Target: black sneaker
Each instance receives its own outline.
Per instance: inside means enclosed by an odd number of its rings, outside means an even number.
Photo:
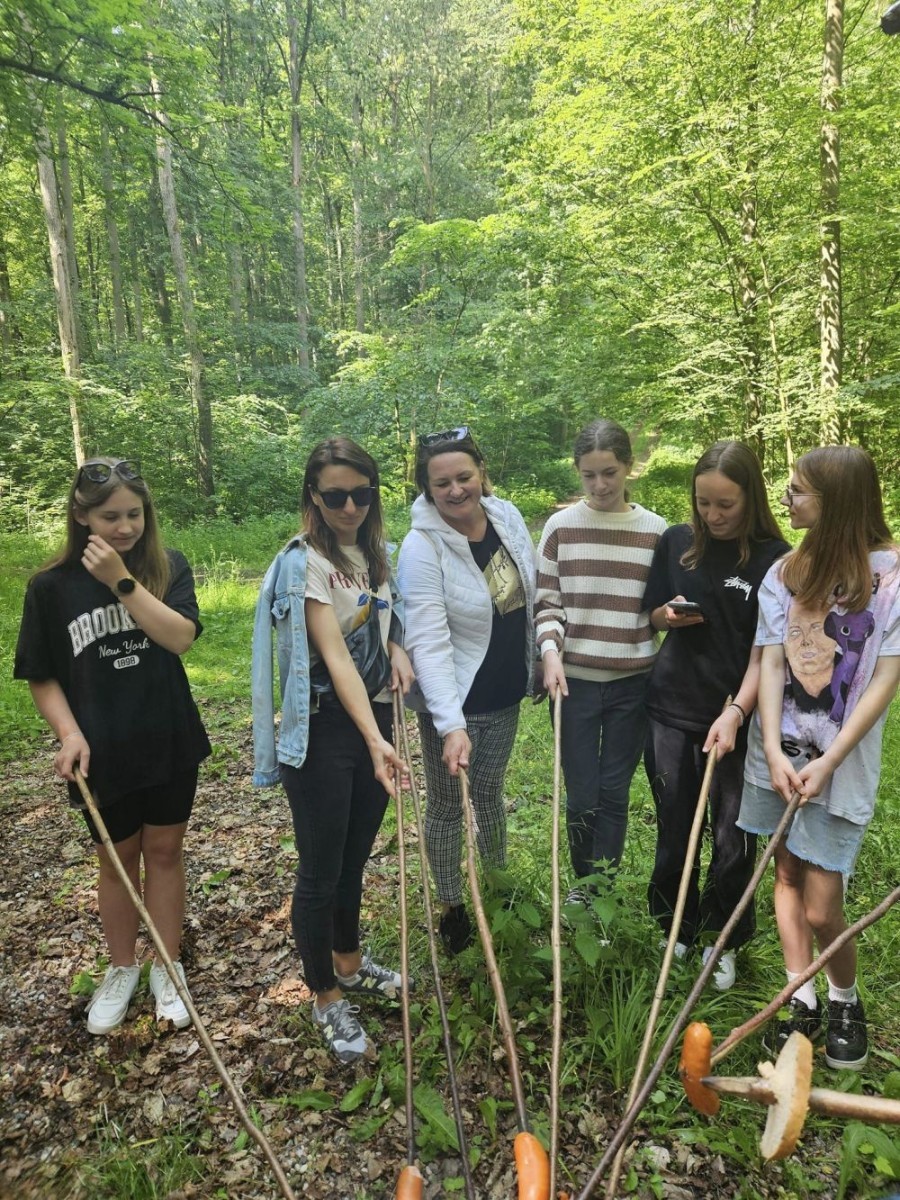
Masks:
[[[451,906],[448,911],[440,916],[439,931],[442,942],[448,953],[455,956],[474,943],[475,935],[469,916],[463,904]]]
[[[771,1022],[764,1033],[762,1040],[763,1050],[774,1059],[778,1056],[786,1041],[793,1032],[798,1031],[805,1035],[813,1043],[822,1035],[822,1013],[819,1007],[811,1008],[804,1002],[794,997],[788,1005],[789,1017]]]
[[[825,1053],[827,1065],[834,1069],[861,1070],[868,1060],[868,1037],[864,1011],[861,1000],[850,1003],[836,1000],[829,1000]]]

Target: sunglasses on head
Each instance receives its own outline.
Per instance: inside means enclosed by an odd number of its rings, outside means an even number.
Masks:
[[[465,425],[451,429],[442,431],[419,435],[418,441],[419,445],[425,447],[430,446],[444,442],[457,442],[471,438],[469,427]]]
[[[358,508],[371,506],[378,490],[376,487],[370,485],[347,489],[336,488],[323,491],[315,489],[326,507],[331,510],[339,510],[345,507],[348,499],[352,499],[354,505]]]
[[[123,480],[129,481],[141,478],[141,469],[139,460],[121,460],[112,464],[96,460],[90,460],[81,465],[76,486],[80,485],[82,478],[86,478],[93,483],[100,484],[106,483],[114,473]]]

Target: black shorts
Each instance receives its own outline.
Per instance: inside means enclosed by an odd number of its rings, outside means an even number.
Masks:
[[[114,844],[127,840],[140,830],[144,825],[163,826],[179,824],[187,821],[192,813],[199,769],[195,767],[164,783],[134,791],[100,809],[100,815]],[[101,844],[101,838],[92,819],[86,809],[81,811],[93,841]]]

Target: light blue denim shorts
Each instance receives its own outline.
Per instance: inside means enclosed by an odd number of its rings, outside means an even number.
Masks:
[[[809,802],[798,809],[788,827],[785,840],[786,848],[798,858],[826,870],[838,872],[846,877],[851,874],[867,826],[854,823],[828,812],[824,805]],[[784,814],[785,802],[775,791],[754,784],[745,779],[741,805],[737,825],[747,832],[762,835],[773,833]]]

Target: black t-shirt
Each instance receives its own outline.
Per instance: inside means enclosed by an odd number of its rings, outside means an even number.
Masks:
[[[99,804],[106,805],[136,789],[162,784],[195,766],[210,753],[210,745],[191,694],[181,658],[150,640],[136,624],[118,597],[79,564],[58,566],[34,576],[27,589],[14,666],[14,677],[36,682],[57,680],[91,749],[89,784]],[[163,602],[195,623],[199,634],[201,629],[192,573],[184,555],[168,550],[172,578]],[[76,787],[69,785],[73,801],[81,803]]]
[[[487,652],[476,674],[463,705],[464,714],[472,714],[496,711],[519,703],[525,694],[528,676],[525,651],[526,641],[526,599],[524,586],[514,560],[500,539],[492,524],[488,521],[485,536],[480,542],[470,542],[471,554],[484,576],[491,596],[493,608],[491,636]]]
[[[739,567],[739,541],[709,539],[705,556],[694,570],[686,569],[679,561],[693,540],[690,525],[678,525],[665,530],[656,548],[644,594],[644,608],[651,612],[678,594],[699,604],[706,618],[705,623],[667,633],[651,673],[647,696],[647,710],[653,718],[664,724],[693,732],[705,732],[719,715],[727,695],[737,693],[747,667],[756,631],[759,587],[769,567],[790,548],[781,538],[751,543],[749,562]]]

